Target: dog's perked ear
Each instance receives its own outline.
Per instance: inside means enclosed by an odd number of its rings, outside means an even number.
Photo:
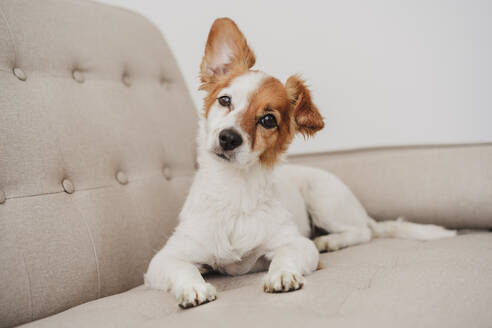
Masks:
[[[285,86],[290,103],[294,107],[293,112],[293,117],[294,123],[298,132],[305,136],[311,136],[324,127],[323,117],[322,117],[317,108],[312,101],[310,92],[306,86],[304,81],[298,76],[295,75],[288,78]]]
[[[201,90],[211,91],[215,84],[219,82],[230,74],[246,71],[254,65],[255,61],[255,56],[253,52],[249,47],[245,38],[235,23],[230,18],[220,18],[215,20],[210,30],[205,50],[200,69],[201,86]]]

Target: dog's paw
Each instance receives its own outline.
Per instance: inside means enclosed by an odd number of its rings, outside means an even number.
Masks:
[[[279,292],[286,292],[296,290],[302,288],[305,282],[304,277],[300,274],[284,271],[279,272],[269,273],[265,276],[263,287],[264,291],[272,293]]]
[[[214,286],[208,283],[201,283],[199,284],[191,285],[183,288],[177,293],[177,297],[179,305],[183,309],[196,306],[216,300],[216,290]]]
[[[314,242],[319,252],[331,251],[335,251],[341,248],[340,244],[336,239],[334,235],[324,235],[314,239]]]

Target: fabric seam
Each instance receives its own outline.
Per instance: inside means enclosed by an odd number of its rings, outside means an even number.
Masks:
[[[97,299],[101,298],[101,280],[100,265],[95,244],[95,243],[92,232],[88,224],[87,220],[85,216],[76,203],[75,206],[76,207],[79,214],[83,219],[91,244],[95,260],[96,271],[97,275]]]

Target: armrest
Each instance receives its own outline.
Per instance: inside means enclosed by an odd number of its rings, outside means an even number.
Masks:
[[[355,193],[372,217],[378,220],[389,220],[401,216],[411,221],[423,223],[433,223],[452,228],[492,228],[492,143],[467,145],[411,146],[365,149],[289,156],[289,162],[317,167],[328,170],[341,178]]]

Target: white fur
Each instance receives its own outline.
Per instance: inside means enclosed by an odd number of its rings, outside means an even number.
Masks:
[[[201,118],[198,142],[198,160],[200,165],[181,213],[179,225],[164,247],[152,259],[145,277],[146,286],[171,291],[182,307],[194,306],[216,299],[215,287],[205,282],[201,274],[206,266],[226,274],[237,275],[268,269],[264,282],[264,290],[268,292],[286,291],[301,288],[305,282],[303,277],[316,269],[319,258],[319,250],[333,250],[368,241],[374,236],[381,236],[432,239],[451,236],[456,233],[439,227],[419,225],[396,221],[385,223],[377,223],[369,217],[360,203],[347,187],[335,176],[323,170],[299,166],[283,165],[273,168],[261,167],[258,158],[259,154],[254,154],[238,119],[248,106],[250,96],[267,76],[260,72],[251,72],[235,79],[219,96],[230,95],[233,104],[230,112],[216,103],[211,108],[207,119]],[[233,128],[243,135],[244,144],[234,150],[230,162],[216,156],[219,132],[227,128]],[[315,225],[328,231],[329,235],[318,237],[314,242],[310,240],[309,212]]]

